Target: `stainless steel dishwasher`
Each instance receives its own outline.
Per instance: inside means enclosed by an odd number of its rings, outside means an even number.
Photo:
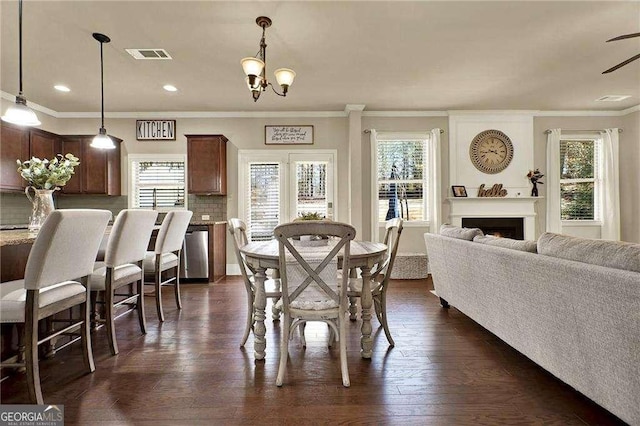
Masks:
[[[208,227],[205,225],[190,225],[186,231],[181,257],[180,277],[187,279],[209,279],[208,254]]]

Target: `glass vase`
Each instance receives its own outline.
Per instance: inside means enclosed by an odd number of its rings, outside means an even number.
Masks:
[[[54,190],[41,189],[37,189],[31,186],[25,188],[25,194],[32,204],[32,212],[28,229],[30,233],[38,233],[44,222],[50,213],[55,209],[53,199],[53,194]],[[29,192],[32,191],[33,195]]]

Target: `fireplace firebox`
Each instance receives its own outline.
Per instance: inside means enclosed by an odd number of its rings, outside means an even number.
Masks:
[[[482,230],[485,235],[491,235],[519,240],[524,240],[524,218],[509,218],[497,217],[489,218],[481,217],[483,218],[476,217],[466,218],[462,217],[462,226],[466,228],[478,228]]]

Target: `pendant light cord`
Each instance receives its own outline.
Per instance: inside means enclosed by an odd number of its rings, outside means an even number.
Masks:
[[[23,4],[22,0],[19,0],[19,95],[22,96],[23,94],[23,77],[22,56],[22,12]]]
[[[104,128],[104,89],[103,68],[103,42],[100,42],[100,47],[101,69],[101,128]]]

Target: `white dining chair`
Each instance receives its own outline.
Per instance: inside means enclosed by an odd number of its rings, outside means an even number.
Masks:
[[[281,303],[283,312],[279,367],[276,382],[277,386],[282,386],[286,372],[288,357],[288,346],[296,328],[305,324],[309,321],[324,321],[330,328],[332,337],[339,342],[340,362],[343,386],[349,387],[350,383],[346,353],[347,273],[343,276],[341,284],[337,281],[338,257],[342,254],[342,266],[349,271],[350,259],[350,243],[354,238],[356,233],[355,228],[347,224],[336,222],[312,221],[303,221],[284,224],[275,228],[274,234],[279,243],[279,264],[282,293]],[[337,238],[325,250],[321,247],[306,247],[295,238],[309,235],[319,235]]]
[[[79,327],[83,350],[83,361],[88,372],[93,372],[95,368],[91,346],[89,308],[90,293],[87,283],[88,277],[93,271],[93,266],[99,246],[112,212],[104,210],[77,209],[79,210],[55,210],[47,217],[34,242],[27,261],[24,279],[3,283],[0,287],[0,319],[2,323],[17,323],[21,339],[25,344],[25,363],[2,363],[2,367],[26,368],[27,381],[30,404],[44,404],[40,380],[38,357],[38,346],[63,334],[68,334]],[[56,330],[44,337],[38,335],[38,321],[62,311],[65,311],[75,306],[80,306],[80,317],[67,320],[56,319],[56,323],[64,320],[70,323],[62,329]]]
[[[119,213],[112,227],[104,255],[104,261],[95,263],[93,272],[89,279],[90,289],[94,292],[104,292],[104,309],[107,334],[112,355],[119,354],[115,330],[115,319],[134,309],[137,310],[141,333],[146,334],[146,328],[143,295],[143,284],[144,276],[143,263],[146,255],[146,251],[157,216],[157,212],[152,210],[141,210],[125,209]],[[122,306],[128,306],[132,308],[116,316],[116,309]],[[131,286],[128,293],[115,293],[116,290],[123,291],[125,286]],[[116,303],[116,296],[120,299]]]
[[[386,302],[387,292],[390,283],[390,279],[396,256],[403,227],[403,218],[395,218],[387,221],[385,225],[385,230],[384,244],[387,245],[387,252],[382,262],[378,264],[371,274],[371,292],[377,319],[383,327],[385,334],[390,346],[394,347],[395,343],[390,332],[387,319],[387,306]],[[362,296],[362,277],[352,277],[349,280],[349,289],[347,293],[350,304],[350,318],[355,321],[357,309],[356,300]]]
[[[248,339],[254,323],[253,308],[256,290],[255,285],[255,271],[246,261],[239,249],[248,243],[248,239],[246,233],[246,225],[241,219],[235,218],[231,218],[228,222],[228,228],[233,240],[236,256],[247,294],[247,313],[245,330],[239,347],[243,347]],[[265,280],[265,294],[267,298],[273,299],[272,314],[273,321],[279,320],[280,316],[280,311],[277,306],[277,302],[281,296],[280,278],[270,278]]]
[[[180,254],[187,229],[193,213],[188,210],[175,210],[167,213],[162,223],[156,239],[154,251],[147,251],[144,262],[145,280],[144,285],[154,285],[157,313],[160,322],[164,322],[164,315],[163,311],[161,290],[162,286],[173,284],[176,304],[178,309],[182,309],[180,293],[180,279],[179,275],[180,263]],[[174,270],[174,274],[164,281],[162,281],[162,273],[170,270]],[[147,278],[154,280],[151,282],[147,281]]]

